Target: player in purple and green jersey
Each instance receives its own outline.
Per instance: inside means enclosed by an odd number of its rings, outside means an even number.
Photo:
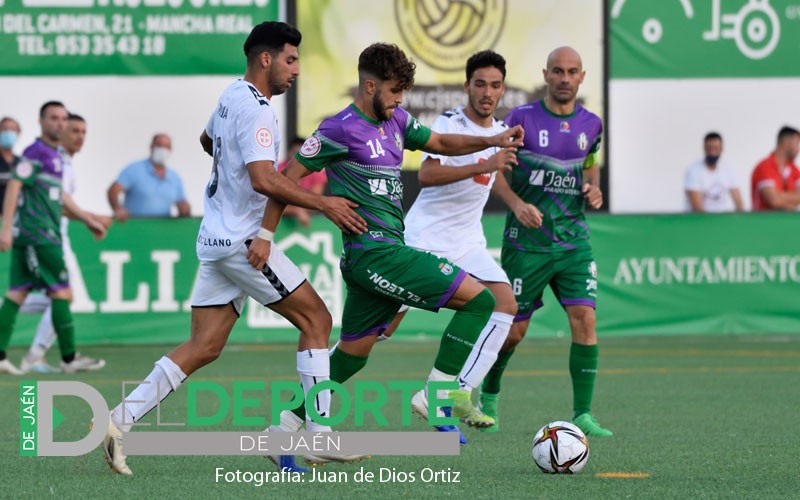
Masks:
[[[525,131],[524,145],[518,155],[519,165],[512,171],[510,189],[506,180],[499,175],[493,190],[510,208],[506,221],[501,258],[502,266],[511,281],[518,306],[518,312],[505,344],[482,386],[481,407],[486,413],[496,417],[501,376],[515,347],[524,336],[534,311],[542,306],[542,293],[548,284],[568,315],[572,336],[569,365],[573,388],[574,423],[590,436],[611,436],[611,432],[601,427],[590,413],[598,362],[595,307],[597,287],[597,273],[589,240],[589,230],[584,213],[586,205],[596,209],[602,205],[597,157],[602,133],[602,121],[574,101],[585,74],[579,54],[568,46],[552,51],[543,72],[548,94],[542,100],[513,109],[505,120],[509,126],[522,126]]]
[[[417,149],[445,155],[462,155],[496,146],[509,147],[521,145],[521,127],[512,128],[493,136],[438,134],[425,127],[400,107],[404,93],[413,86],[415,66],[396,45],[372,44],[359,57],[359,91],[353,103],[333,117],[325,119],[283,172],[294,180],[326,167],[331,191],[360,205],[356,210],[367,222],[368,230],[360,235],[343,234],[344,250],[340,265],[348,293],[343,314],[341,340],[331,357],[331,380],[342,383],[363,368],[377,336],[387,328],[402,303],[434,311],[444,307],[457,310],[445,333],[436,368],[457,375],[494,308],[495,301],[490,292],[466,272],[445,259],[405,246],[402,201],[403,187],[400,176],[404,149]],[[477,427],[489,426],[494,423],[474,407],[469,397],[471,387],[460,385],[460,389],[449,394],[455,401],[452,414]],[[274,231],[284,207],[270,198],[264,227]],[[512,150],[508,161],[516,162]]]
[[[62,103],[51,101],[43,105],[40,111],[41,137],[23,152],[22,158],[16,167],[7,188],[2,217],[3,225],[0,235],[0,251],[12,250],[9,288],[0,310],[0,373],[21,374],[19,370],[6,358],[6,351],[20,306],[32,289],[45,289],[52,300],[52,318],[62,355],[61,369],[66,372],[83,371],[97,365],[98,361],[76,353],[72,317],[69,307],[71,291],[64,259],[60,229],[61,214],[63,210],[85,223],[98,239],[105,236],[105,226],[90,214],[79,208],[68,194],[62,191],[64,152],[59,144],[67,119],[67,112]]]

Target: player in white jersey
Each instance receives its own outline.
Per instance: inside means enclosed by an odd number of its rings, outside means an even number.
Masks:
[[[28,352],[21,361],[20,368],[23,372],[51,373],[60,371],[46,362],[45,355],[54,343],[57,337],[52,321],[51,304],[50,297],[42,293],[32,293],[27,296],[20,309],[22,314],[43,314]],[[61,144],[66,153],[62,166],[63,170],[62,183],[63,191],[73,197],[77,189],[77,184],[72,161],[75,155],[82,149],[86,133],[86,121],[80,115],[69,113],[67,122],[67,126],[61,140]],[[62,216],[60,229],[65,263],[69,275],[70,285],[74,294],[86,296],[86,287],[79,269],[76,257],[72,249],[68,232],[69,220],[68,216]],[[105,367],[105,361],[77,354],[75,360],[68,365],[64,364],[61,368],[68,372],[97,370]],[[111,217],[94,214],[92,215],[108,229],[111,224]]]
[[[405,239],[407,245],[444,257],[466,270],[491,291],[496,300],[496,305],[488,323],[481,333],[460,373],[454,371],[446,361],[448,345],[454,339],[444,336],[429,381],[451,381],[458,378],[461,388],[476,388],[493,365],[510,329],[517,307],[510,283],[505,273],[489,252],[481,223],[482,213],[495,179],[496,172],[510,170],[514,155],[491,148],[473,154],[455,157],[424,155],[419,177],[423,188],[405,218]],[[492,136],[508,128],[493,116],[505,88],[504,82],[506,71],[504,58],[491,50],[474,54],[467,62],[464,89],[468,96],[467,106],[446,112],[435,121],[431,129],[437,132]],[[427,394],[421,390],[412,398],[412,408],[427,419]],[[481,395],[482,410],[488,415],[495,416],[489,401]],[[402,308],[390,327],[388,334],[394,331],[407,310]],[[453,426],[438,427],[442,431],[458,431]],[[499,428],[496,424],[481,431],[493,432]],[[461,442],[466,441],[462,433]]]
[[[273,196],[285,202],[321,211],[344,230],[360,233],[367,225],[352,209],[357,205],[342,198],[320,196],[304,190],[276,171],[279,143],[277,121],[269,99],[289,89],[299,73],[298,50],[302,35],[295,28],[281,22],[266,22],[254,27],[243,46],[248,65],[244,78],[231,84],[223,93],[200,139],[203,149],[214,157],[212,174],[206,189],[205,211],[197,241],[197,251],[200,267],[192,301],[191,338],[154,363],[156,369],[112,413],[103,447],[106,460],[115,472],[131,475],[121,445],[122,435],[194,372],[219,356],[248,296],[285,317],[300,331],[297,356],[297,368],[305,393],[315,384],[329,378],[328,340],[333,321],[323,302],[296,266],[277,248],[270,248],[273,234],[261,226],[268,196]],[[311,403],[322,416],[329,411],[330,393],[324,390]],[[308,421],[310,431],[326,431],[330,428]],[[280,466],[294,468],[293,460]]]

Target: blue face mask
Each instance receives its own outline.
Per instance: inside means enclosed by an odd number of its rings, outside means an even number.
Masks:
[[[11,130],[5,130],[0,133],[0,146],[4,149],[11,149],[16,143],[18,136],[16,132]]]

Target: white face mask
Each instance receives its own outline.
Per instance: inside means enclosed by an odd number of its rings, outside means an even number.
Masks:
[[[152,149],[151,160],[155,165],[165,165],[169,159],[171,155],[171,150],[167,148],[163,147],[155,147]]]

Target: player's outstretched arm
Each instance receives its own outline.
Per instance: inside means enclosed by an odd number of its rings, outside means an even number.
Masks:
[[[543,216],[536,206],[527,203],[518,196],[511,188],[504,175],[497,175],[492,188],[492,194],[501,200],[508,208],[512,210],[517,218],[524,227],[533,228],[539,228],[542,224]]]
[[[517,162],[515,148],[503,148],[486,160],[472,165],[457,167],[442,165],[440,160],[433,158],[427,158],[422,164],[419,173],[419,179],[421,187],[444,185],[471,178],[478,175],[501,171],[509,171]]]
[[[457,156],[471,153],[495,146],[504,148],[513,147],[519,147],[523,146],[524,131],[521,126],[516,126],[496,135],[487,137],[457,134],[439,134],[433,131],[428,141],[422,149],[427,152],[440,154],[448,156]]]

